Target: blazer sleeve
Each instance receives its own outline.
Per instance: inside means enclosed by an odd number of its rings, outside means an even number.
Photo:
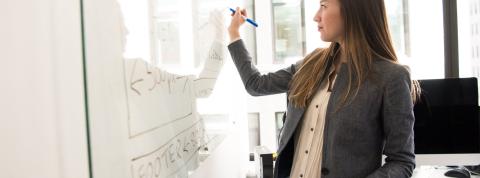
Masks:
[[[296,70],[296,67],[300,65],[301,61],[279,70],[275,72],[271,72],[267,74],[262,75],[258,70],[252,63],[252,58],[246,49],[243,40],[238,40],[228,45],[228,48],[234,63],[239,73],[246,90],[250,95],[255,96],[259,96],[283,93],[288,90],[288,86]]]
[[[383,154],[386,155],[385,164],[380,168],[373,172],[368,178],[384,178],[388,177],[395,178],[406,178],[411,176],[415,167],[414,140],[414,132],[413,128],[414,124],[413,104],[410,93],[411,84],[410,75],[408,71],[405,67],[398,65],[398,67],[387,81],[385,85],[384,91],[382,111],[383,121],[383,127],[385,135],[384,151]]]

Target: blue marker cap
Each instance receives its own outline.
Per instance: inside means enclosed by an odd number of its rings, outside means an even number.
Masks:
[[[242,15],[242,16],[245,20],[251,24],[256,27],[258,27],[258,24],[256,22],[249,18],[246,18],[246,17]],[[231,8],[229,8],[232,13],[233,13],[237,12],[233,9]]]

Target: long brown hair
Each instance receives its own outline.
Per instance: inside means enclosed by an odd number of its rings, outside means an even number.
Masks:
[[[388,27],[385,6],[383,0],[339,0],[341,8],[340,9],[344,25],[344,38],[343,46],[340,48],[338,43],[332,42],[328,48],[322,49],[318,49],[306,56],[303,63],[295,74],[290,84],[289,99],[295,107],[304,107],[308,104],[309,100],[315,93],[318,86],[323,79],[328,77],[330,68],[335,66],[330,65],[335,58],[335,54],[340,50],[347,59],[348,75],[348,86],[344,91],[342,95],[342,105],[346,103],[348,98],[355,97],[358,92],[359,88],[368,75],[371,70],[372,64],[375,59],[381,59],[399,63],[393,47]],[[411,93],[413,101],[415,101],[419,91],[417,82],[413,82]]]

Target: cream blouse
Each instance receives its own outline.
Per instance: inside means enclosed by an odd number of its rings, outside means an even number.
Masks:
[[[336,75],[328,82],[323,82],[319,89],[312,99],[304,115],[303,121],[301,121],[299,130],[296,132],[295,139],[296,142],[293,163],[290,178],[319,178],[321,173],[322,156],[323,138],[325,119],[328,103],[331,93],[331,89],[335,81]]]

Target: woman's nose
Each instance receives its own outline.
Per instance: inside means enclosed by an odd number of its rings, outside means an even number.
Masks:
[[[314,20],[316,22],[320,22],[321,20],[321,16],[317,13],[314,17],[313,21]]]
[[[315,15],[313,20],[316,22],[320,22],[321,20],[320,10],[319,9]]]

